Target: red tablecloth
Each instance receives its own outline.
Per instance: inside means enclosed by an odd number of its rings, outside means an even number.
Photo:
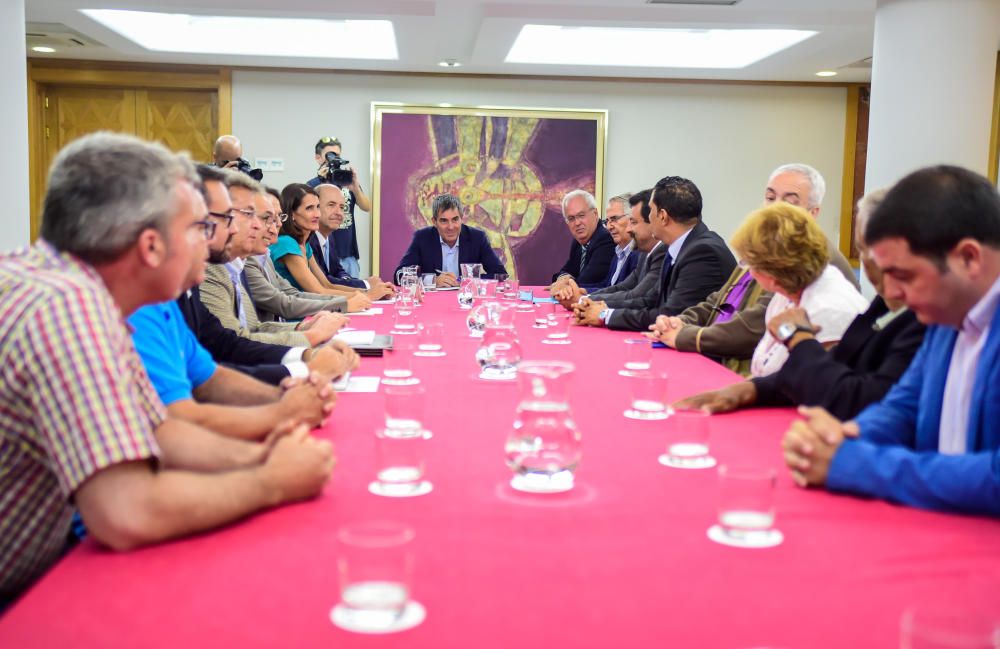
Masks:
[[[788,410],[763,410],[713,417],[712,453],[722,462],[742,459],[778,468],[777,525],[785,534],[784,545],[766,550],[733,549],[710,542],[705,533],[716,517],[716,472],[671,470],[656,462],[665,445],[664,424],[624,419],[628,380],[618,376],[626,334],[573,327],[571,346],[541,345],[544,332],[530,328],[532,315],[517,316],[526,359],[568,359],[577,364],[571,404],[583,435],[584,453],[574,493],[552,497],[517,495],[509,489],[503,446],[512,421],[517,387],[474,380],[476,340],[468,338],[454,292],[429,294],[419,317],[446,323],[446,358],[415,358],[415,369],[429,393],[428,475],[435,491],[417,499],[387,499],[368,494],[375,459],[374,428],[382,422],[382,394],[341,394],[333,419],[318,434],[335,441],[338,460],[335,476],[319,499],[261,514],[222,530],[125,554],[113,554],[88,541],[64,559],[0,620],[0,647],[187,648],[474,647],[478,648],[591,647],[802,648],[897,647],[901,611],[913,605],[998,605],[1000,601],[1000,521],[933,513],[794,487],[783,466],[778,442],[794,414]],[[392,518],[416,529],[414,597],[427,607],[423,625],[395,636],[362,636],[333,627],[327,615],[338,599],[333,536],[341,523]],[[726,369],[695,355],[657,349],[654,363],[671,371],[673,397],[735,381]],[[392,323],[390,306],[382,317],[354,318],[354,326],[387,332]],[[359,374],[380,375],[382,359],[364,359]]]

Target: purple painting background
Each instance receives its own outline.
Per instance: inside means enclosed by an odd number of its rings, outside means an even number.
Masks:
[[[542,184],[546,211],[533,233],[523,239],[512,239],[514,257],[520,281],[525,284],[548,285],[553,273],[561,267],[568,254],[571,238],[561,215],[560,201],[564,193],[581,187],[593,193],[596,177],[597,121],[587,119],[564,119],[542,118],[521,157],[535,172]],[[379,213],[380,262],[377,272],[382,278],[392,273],[411,241],[415,223],[427,223],[410,197],[409,184],[435,162],[428,126],[428,116],[423,114],[382,113],[381,167]]]

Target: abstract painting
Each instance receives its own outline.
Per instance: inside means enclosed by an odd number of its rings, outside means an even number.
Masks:
[[[511,275],[526,285],[547,285],[568,254],[570,235],[561,215],[561,198],[571,190],[581,188],[594,194],[600,206],[603,200],[603,174],[607,117],[606,111],[412,105],[372,103],[373,267],[383,278],[392,273],[409,244],[414,231],[432,224],[431,204],[435,196],[450,192],[462,202],[465,224],[484,230],[494,250]]]

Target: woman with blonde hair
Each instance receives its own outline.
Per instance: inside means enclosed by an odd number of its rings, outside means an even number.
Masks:
[[[755,349],[751,363],[751,376],[768,376],[781,368],[788,356],[787,346],[798,333],[808,330],[826,349],[836,344],[855,317],[867,308],[867,302],[838,270],[829,265],[830,258],[826,238],[810,214],[801,208],[785,203],[774,203],[751,213],[732,237],[731,244],[741,261],[764,290],[775,293],[765,312],[765,322],[769,322],[778,314],[790,308],[799,307],[807,313],[811,327],[781,325],[774,332],[770,326]]]

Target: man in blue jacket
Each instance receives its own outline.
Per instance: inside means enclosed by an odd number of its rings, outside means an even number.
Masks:
[[[987,179],[959,167],[939,166],[917,171],[898,182],[872,216],[864,234],[876,263],[883,272],[886,298],[903,300],[922,322],[929,325],[923,344],[906,372],[882,401],[867,408],[852,422],[842,423],[819,408],[801,408],[808,420],[795,422],[782,441],[786,460],[798,485],[826,485],[827,489],[875,497],[922,508],[1000,515],[1000,321],[995,317],[1000,298],[1000,196]]]
[[[462,224],[462,207],[457,198],[450,194],[436,196],[432,204],[432,225],[416,231],[410,245],[396,269],[395,278],[402,267],[418,265],[421,273],[437,273],[436,285],[443,288],[457,286],[460,273],[460,264],[471,263],[481,264],[484,272],[488,275],[508,272],[490,245],[484,231]]]

